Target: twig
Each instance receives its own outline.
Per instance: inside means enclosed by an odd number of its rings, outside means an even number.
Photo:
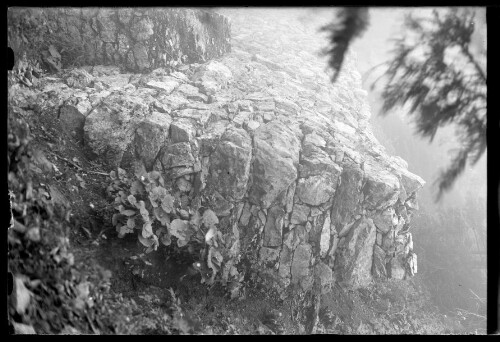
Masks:
[[[90,173],[108,176],[109,174],[107,173],[83,169],[83,168],[69,160],[54,153],[55,152],[48,151],[49,153],[71,165],[75,167],[79,170],[86,173]]]

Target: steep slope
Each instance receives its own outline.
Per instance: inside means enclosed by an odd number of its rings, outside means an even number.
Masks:
[[[403,279],[417,271],[409,223],[413,211],[418,208],[415,195],[424,184],[423,179],[407,171],[407,164],[398,157],[389,156],[375,138],[368,122],[370,112],[352,56],[348,56],[343,71],[333,87],[324,71],[324,62],[313,53],[322,45],[322,40],[296,22],[297,12],[289,10],[255,9],[242,14],[235,10],[222,11],[230,18],[233,32],[232,52],[203,64],[186,65],[173,72],[161,68],[144,75],[120,73],[119,67],[82,67],[40,79],[30,90],[12,88],[10,94],[14,104],[21,107],[27,106],[44,115],[56,115],[83,145],[89,156],[99,159],[111,168],[120,167],[137,172],[156,170],[164,176],[176,198],[190,209],[189,216],[179,208],[170,217],[186,223],[201,209],[210,208],[218,217],[219,244],[210,247],[212,255],[222,255],[224,261],[212,271],[222,273],[223,280],[236,280],[251,269],[268,283],[282,292],[292,283],[306,291],[315,286],[328,291],[335,280],[357,287],[366,286],[376,277]]]

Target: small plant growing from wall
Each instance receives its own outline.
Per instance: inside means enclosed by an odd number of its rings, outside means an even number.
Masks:
[[[217,227],[219,221],[215,213],[210,209],[205,209],[202,213],[190,207],[182,209],[180,196],[173,195],[159,172],[154,171],[137,176],[133,179],[127,175],[125,170],[119,168],[110,172],[110,183],[106,189],[108,194],[114,198],[114,207],[116,211],[112,217],[112,224],[116,229],[119,238],[137,232],[138,241],[144,246],[146,253],[156,251],[160,245],[169,246],[174,242],[177,248],[181,248],[196,244],[204,246],[198,264],[202,278],[202,282],[211,285],[218,279],[224,285],[229,287],[232,296],[236,295],[240,283],[243,279],[243,275],[239,273],[236,266],[239,261],[239,256],[231,252],[227,245],[232,242],[226,239]],[[219,274],[220,278],[216,278]]]

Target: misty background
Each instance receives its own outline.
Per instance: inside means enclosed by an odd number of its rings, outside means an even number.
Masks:
[[[416,134],[412,119],[405,108],[394,110],[384,116],[379,114],[383,103],[380,96],[384,83],[382,79],[373,90],[371,85],[385,72],[382,63],[392,60],[393,39],[402,33],[403,17],[409,13],[420,16],[430,16],[433,8],[389,8],[369,8],[370,22],[362,37],[354,40],[350,48],[357,59],[357,67],[362,76],[363,87],[367,92],[372,115],[370,120],[374,134],[389,154],[399,156],[408,162],[409,171],[422,177],[427,183],[418,195],[419,208],[412,221],[412,230],[418,261],[418,273],[416,277],[429,290],[432,301],[443,314],[452,315],[464,320],[486,317],[486,307],[486,152],[474,167],[468,165],[451,190],[443,195],[440,201],[435,201],[438,187],[435,183],[441,171],[447,167],[451,160],[451,152],[459,146],[453,125],[440,127],[432,143]],[[485,8],[476,8],[475,27],[469,51],[479,62],[485,72],[486,66],[486,17]],[[316,30],[334,18],[335,8],[310,8],[300,17],[302,24]],[[439,7],[440,12],[448,9]]]

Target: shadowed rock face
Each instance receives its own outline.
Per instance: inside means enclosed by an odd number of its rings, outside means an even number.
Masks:
[[[212,11],[197,10],[184,8],[134,8],[9,8],[9,46],[19,46],[12,41],[21,42],[15,24],[23,22],[23,18],[32,17],[41,25],[38,29],[23,32],[28,42],[47,41],[50,37],[55,48],[60,52],[62,56],[53,56],[51,50],[43,62],[51,69],[67,68],[73,65],[114,65],[131,72],[143,72],[161,67],[175,66],[181,63],[200,63],[220,56],[230,51],[230,27],[226,18]],[[61,52],[63,47],[68,44],[77,53]]]
[[[368,122],[370,112],[352,54],[347,55],[343,68],[334,87],[324,72],[324,62],[313,54],[325,45],[316,32],[293,22],[295,10],[250,10],[222,9],[221,13],[232,19],[232,52],[201,64],[186,64],[174,72],[160,67],[147,74],[122,74],[117,66],[89,66],[62,72],[54,77],[38,79],[30,89],[17,87],[10,89],[14,105],[25,107],[27,101],[45,115],[59,115],[61,122],[83,142],[91,157],[100,159],[110,168],[121,165],[129,169],[158,170],[188,205],[211,208],[219,218],[218,227],[227,245],[219,247],[229,255],[241,255],[248,259],[253,271],[266,273],[267,278],[278,280],[268,284],[282,290],[294,283],[306,291],[316,284],[327,292],[334,278],[355,287],[366,286],[375,278],[402,278],[414,275],[417,268],[409,224],[412,214],[417,208],[416,194],[425,182],[419,177],[409,172],[404,161],[387,153],[374,137]],[[135,30],[136,40],[149,51],[150,38],[157,28],[155,20],[144,14],[139,21],[134,10],[119,12],[114,19],[107,18],[100,32],[103,39],[115,39],[115,20],[126,20]],[[199,61],[215,55],[207,48],[195,50]],[[227,37],[225,30],[208,32],[217,42],[223,42]],[[191,44],[188,36],[179,35],[178,48]],[[161,14],[182,17],[183,9]]]

